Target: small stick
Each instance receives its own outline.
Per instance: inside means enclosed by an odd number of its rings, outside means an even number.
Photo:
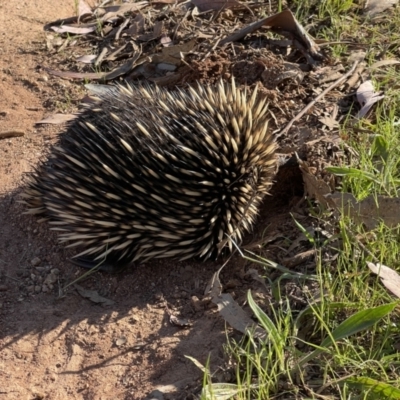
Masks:
[[[310,109],[330,91],[344,81],[351,75],[353,74],[361,60],[356,60],[353,64],[352,68],[345,74],[334,82],[321,93],[314,99],[296,115],[276,137],[277,138],[287,133],[292,126],[294,122],[298,120]]]
[[[20,137],[25,135],[25,132],[21,130],[13,129],[12,130],[4,131],[0,132],[0,139],[4,139],[14,137]]]

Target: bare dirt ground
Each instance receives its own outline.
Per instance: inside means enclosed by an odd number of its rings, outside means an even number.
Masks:
[[[42,69],[46,62],[43,27],[46,22],[74,15],[73,0],[39,0],[33,1],[7,0],[0,3],[0,131],[22,130],[25,136],[0,140],[0,399],[143,399],[151,393],[159,399],[193,398],[201,380],[201,373],[185,355],[192,356],[204,364],[210,354],[213,368],[224,365],[222,346],[226,340],[224,320],[203,296],[206,285],[221,263],[198,264],[194,262],[176,263],[161,261],[141,265],[117,275],[96,274],[80,284],[86,289],[94,290],[114,303],[108,305],[96,304],[83,297],[71,287],[61,299],[58,290],[83,272],[67,261],[71,253],[57,243],[56,236],[34,218],[22,215],[24,207],[17,202],[25,173],[31,171],[57,136],[60,128],[35,126],[35,122],[63,106],[73,108],[82,97],[83,92],[79,85],[47,76]],[[269,235],[285,229],[290,199],[268,199],[262,219]],[[245,276],[246,263],[237,257],[225,270],[222,277],[228,291],[238,300],[249,286]],[[170,324],[170,313],[189,321],[191,326],[184,328]],[[226,373],[222,380],[230,381]]]

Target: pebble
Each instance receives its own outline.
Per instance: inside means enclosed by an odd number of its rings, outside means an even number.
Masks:
[[[126,337],[122,336],[121,337],[117,339],[115,343],[117,347],[118,346],[119,347],[125,344],[126,344],[127,340]]]
[[[57,282],[58,276],[52,272],[48,275],[47,274],[46,280],[45,278],[44,284],[48,285],[53,284],[56,282]]]
[[[201,311],[203,310],[203,306],[200,301],[198,297],[196,296],[192,296],[191,298],[191,302],[193,307],[195,310],[196,311]]]
[[[36,293],[40,293],[42,289],[41,286],[37,285],[34,287],[35,294]]]
[[[36,257],[31,260],[31,264],[36,267],[37,266],[41,263],[41,259],[38,257]]]

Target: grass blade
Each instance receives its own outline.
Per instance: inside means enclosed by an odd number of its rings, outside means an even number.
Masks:
[[[352,377],[345,380],[351,386],[357,387],[357,388],[361,389],[364,393],[368,391],[371,394],[375,394],[377,399],[400,399],[400,389],[397,388],[389,384],[366,377]]]
[[[298,369],[302,365],[311,360],[324,351],[324,349],[337,341],[364,330],[376,324],[381,319],[392,311],[398,305],[398,301],[397,302],[391,303],[360,311],[352,315],[339,325],[329,336],[324,339],[318,348],[301,359],[298,363],[294,370]]]

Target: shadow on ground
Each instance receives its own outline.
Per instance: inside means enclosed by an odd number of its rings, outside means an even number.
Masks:
[[[225,322],[204,295],[204,290],[213,274],[224,261],[199,263],[193,261],[177,262],[169,260],[159,260],[136,266],[115,275],[97,273],[78,283],[86,290],[92,290],[112,301],[112,305],[101,305],[82,297],[71,285],[60,298],[61,289],[85,272],[69,262],[73,252],[58,244],[56,236],[45,224],[38,224],[37,219],[23,214],[24,206],[17,203],[18,190],[0,198],[0,372],[11,385],[5,389],[9,399],[30,395],[53,399],[77,398],[88,399],[142,399],[157,387],[165,393],[165,398],[178,399],[189,398],[201,382],[201,372],[186,356],[192,356],[204,365],[210,355],[212,370],[223,365],[223,345],[226,341]],[[290,208],[294,200],[302,194],[301,176],[297,167],[280,172],[272,194],[262,207],[254,235],[285,229],[285,225],[291,225]],[[243,300],[251,281],[244,276],[249,263],[237,255],[230,260],[221,277],[225,287],[239,302]],[[190,323],[189,327],[180,327],[170,323],[170,314]],[[21,373],[26,366],[30,372],[32,364],[45,374]],[[274,259],[274,249],[269,255]],[[238,335],[228,330],[230,335]]]

